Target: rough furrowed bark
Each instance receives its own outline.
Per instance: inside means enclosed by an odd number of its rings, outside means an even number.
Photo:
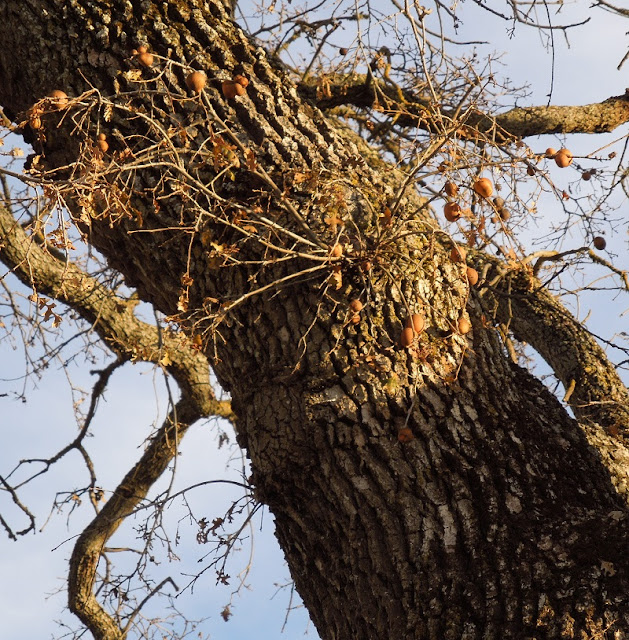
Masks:
[[[626,501],[614,490],[611,468],[553,396],[529,374],[509,363],[491,329],[484,326],[476,294],[470,291],[462,267],[450,261],[440,232],[428,221],[420,201],[400,196],[400,176],[383,164],[358,162],[359,142],[300,99],[288,80],[212,2],[129,5],[113,1],[111,11],[127,9],[124,22],[117,23],[103,6],[86,2],[86,15],[73,3],[37,2],[50,12],[25,17],[26,31],[2,29],[20,14],[17,2],[0,11],[0,34],[13,49],[48,32],[80,33],[84,36],[43,55],[52,68],[68,68],[70,56],[104,95],[126,94],[143,116],[126,123],[114,107],[112,120],[90,122],[89,133],[113,124],[137,156],[160,140],[144,116],[170,124],[178,113],[194,151],[181,148],[181,166],[159,154],[151,167],[136,167],[129,179],[135,216],[94,215],[83,225],[89,238],[147,299],[207,340],[207,350],[221,383],[232,393],[239,441],[248,448],[258,495],[274,512],[278,536],[299,590],[322,638],[583,638],[615,632],[620,639],[629,635]],[[35,64],[11,61],[0,48],[6,82],[0,99],[17,112],[52,88]],[[154,191],[161,172],[175,185],[201,152],[217,133],[232,146],[239,163],[208,161],[194,176],[211,191]],[[140,70],[148,88],[144,96],[137,95],[138,73],[124,75],[129,49],[144,41],[163,59],[155,68]],[[202,66],[211,81],[198,100],[180,106],[185,68]],[[62,128],[50,131],[45,152],[50,162],[68,159],[68,114]],[[399,341],[407,317],[414,313],[424,315],[427,328],[404,349]],[[251,80],[245,96],[226,98],[219,83],[241,73]],[[78,74],[66,74],[63,84],[77,96],[90,89]],[[378,218],[390,202],[397,214],[390,226]],[[354,298],[364,304],[355,325],[349,305]],[[470,317],[474,329],[463,336],[458,321]],[[28,79],[31,95],[18,91],[18,76]],[[133,127],[140,121],[142,139],[133,139]],[[335,243],[344,244],[345,254],[334,256]],[[70,104],[67,114],[86,107]]]

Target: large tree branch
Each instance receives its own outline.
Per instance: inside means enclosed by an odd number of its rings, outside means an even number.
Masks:
[[[140,460],[125,477],[106,504],[78,539],[72,554],[68,583],[69,607],[99,640],[117,640],[125,637],[132,621],[128,621],[123,630],[101,606],[94,593],[96,573],[103,548],[120,524],[146,496],[152,485],[161,475],[176,454],[181,440],[190,425],[199,419],[213,414],[229,420],[233,419],[230,402],[215,399],[209,377],[209,365],[206,357],[193,347],[185,336],[159,331],[156,327],[140,321],[133,312],[136,303],[118,296],[69,261],[62,261],[26,232],[6,208],[0,206],[0,260],[28,286],[65,303],[93,325],[95,331],[120,357],[135,358],[162,364],[178,382],[182,397],[170,413]]]
[[[133,620],[132,615],[122,627],[105,610],[98,601],[94,593],[94,588],[99,561],[106,543],[126,517],[130,515],[147,494],[151,487],[159,478],[177,453],[182,438],[191,424],[206,415],[190,395],[185,393],[169,414],[140,460],[127,474],[99,513],[78,538],[71,557],[68,581],[68,597],[69,607],[89,629],[96,640],[121,640],[126,637]]]
[[[176,335],[139,320],[134,313],[137,301],[119,296],[68,260],[61,260],[33,237],[28,235],[6,207],[0,206],[0,259],[26,286],[31,287],[39,294],[45,294],[66,304],[80,314],[114,352],[126,359],[135,359],[164,364],[167,371],[171,373],[181,387],[190,390],[205,415],[216,413],[231,420],[230,404],[215,401],[209,379],[209,365],[206,357],[196,349],[184,335]]]
[[[508,327],[520,341],[529,343],[547,362],[566,389],[566,401],[573,410],[579,422],[585,425],[597,423],[614,436],[620,431],[626,436],[629,428],[629,392],[603,350],[591,334],[542,284],[525,265],[510,267],[483,253],[479,267],[487,275],[486,288],[481,291],[487,308],[493,312],[500,323]]]
[[[435,104],[430,96],[417,94],[411,90],[405,90],[390,81],[386,82],[369,75],[352,74],[348,76],[319,79],[318,83],[311,80],[300,85],[300,92],[324,111],[344,105],[350,105],[364,109],[377,109],[390,114],[395,120],[396,126],[415,127],[431,132],[442,131],[444,122],[453,123],[459,122],[463,128],[460,134],[471,139],[488,136],[495,142],[501,143],[518,138],[523,138],[546,134],[593,133],[609,132],[629,121],[629,99],[627,95],[611,97],[599,103],[575,106],[518,107],[495,115],[485,113],[473,108],[468,111],[445,108]]]

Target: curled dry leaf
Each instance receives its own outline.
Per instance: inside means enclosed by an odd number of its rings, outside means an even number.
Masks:
[[[456,263],[461,262],[465,262],[467,255],[466,250],[460,246],[456,245],[451,249],[450,256],[451,261]]]

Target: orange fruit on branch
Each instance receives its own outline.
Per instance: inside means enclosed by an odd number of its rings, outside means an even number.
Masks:
[[[568,149],[562,148],[555,154],[554,159],[558,167],[562,168],[566,168],[572,163],[573,159],[573,155]]]
[[[444,215],[447,221],[454,222],[460,218],[462,214],[461,208],[459,204],[455,202],[448,202],[444,207]]]
[[[480,196],[485,198],[489,198],[493,193],[493,183],[487,178],[481,178],[475,182],[473,186],[473,190]]]
[[[188,88],[198,94],[202,91],[206,84],[207,78],[205,74],[199,71],[194,71],[189,74],[186,78],[186,84]]]

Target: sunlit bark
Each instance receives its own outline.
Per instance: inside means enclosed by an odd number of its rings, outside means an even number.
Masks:
[[[128,187],[128,206],[116,211],[97,202],[87,219],[78,196],[68,204],[85,236],[147,301],[202,339],[219,381],[231,393],[239,441],[250,455],[257,496],[271,508],[292,575],[322,639],[386,638],[584,638],[605,632],[629,635],[626,471],[614,461],[625,456],[626,390],[586,330],[530,279],[514,272],[515,290],[487,271],[487,296],[470,289],[462,266],[449,260],[450,240],[438,229],[421,198],[401,188],[405,177],[376,157],[360,139],[303,99],[283,71],[232,22],[216,2],[110,3],[7,0],[0,10],[0,102],[16,117],[53,88],[83,99],[49,115],[42,150],[50,167],[66,165],[78,156],[80,138],[70,119],[94,99],[93,87],[114,104],[109,120],[94,112],[77,126],[88,137],[106,129],[114,151],[122,154],[127,143],[137,156],[156,145],[153,161],[118,179],[117,188]],[[544,355],[567,387],[574,380],[575,422],[545,386],[508,359],[491,322],[493,312]],[[406,349],[399,344],[404,323],[412,312],[425,316],[427,330]],[[208,87],[195,99],[185,87],[186,72],[201,67],[208,76]],[[343,201],[344,255],[333,253],[340,241],[328,202]],[[109,634],[97,606],[81,618],[98,638]],[[242,73],[250,82],[243,96],[228,98],[222,84]],[[379,217],[390,203],[407,233],[393,234]],[[154,66],[142,68],[129,52],[143,43],[157,56]],[[70,594],[92,587],[77,571],[74,557]],[[221,150],[221,162],[196,162],[210,143]],[[513,113],[512,135],[533,135],[531,118],[521,125]],[[364,305],[354,325],[350,303],[357,298]],[[177,116],[186,135],[169,137]],[[155,92],[138,90],[138,80],[155,82]],[[459,319],[471,320],[471,333],[460,330]],[[35,46],[33,56],[16,56],[16,52]],[[544,111],[535,112],[542,134],[544,124]],[[85,549],[93,566],[98,549]],[[550,325],[562,339],[551,344]],[[591,408],[609,401],[609,412]]]

